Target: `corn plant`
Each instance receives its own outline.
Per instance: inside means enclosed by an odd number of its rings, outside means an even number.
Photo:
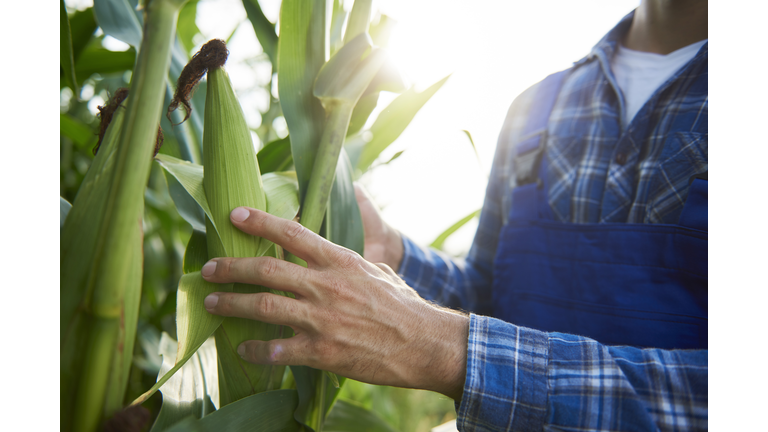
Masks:
[[[166,170],[168,187],[181,215],[194,229],[186,248],[176,298],[176,343],[165,334],[159,347],[164,357],[157,383],[134,403],[143,403],[159,388],[163,394],[163,404],[153,430],[322,430],[326,421],[338,430],[356,430],[351,424],[365,424],[375,430],[388,430],[386,425],[365,410],[335,398],[345,379],[306,367],[291,367],[288,374],[280,367],[254,365],[241,360],[234,350],[245,339],[291,337],[289,329],[257,322],[209,315],[201,304],[208,293],[215,291],[257,292],[267,288],[236,284],[209,284],[198,273],[209,257],[269,255],[302,263],[265,240],[247,236],[229,224],[229,211],[244,204],[289,219],[299,215],[301,223],[331,240],[362,254],[363,234],[352,183],[407,126],[421,106],[444,84],[445,78],[421,93],[410,89],[394,100],[367,131],[362,129],[376,105],[380,91],[403,91],[407,89],[382,49],[393,22],[382,17],[376,27],[370,26],[371,2],[358,0],[347,17],[339,2],[285,0],[281,6],[279,38],[255,0],[242,1],[259,40],[278,75],[279,105],[271,104],[269,113],[283,113],[290,135],[266,144],[257,156],[243,114],[221,62],[195,66],[197,60],[219,51],[207,46],[189,62],[198,79],[207,74],[204,111],[196,100],[181,102],[185,109],[169,112],[172,134],[182,159],[159,153],[155,160]],[[163,47],[153,44],[153,14],[157,10],[178,12],[183,0],[150,0],[145,7],[144,32],[127,0],[95,0],[96,17],[105,33],[131,44],[139,53],[125,118],[119,108],[106,136],[136,135],[151,136],[159,121],[159,99],[175,105],[171,81],[185,75],[171,27]],[[125,145],[104,143],[68,215],[63,203],[62,262],[92,273],[100,268],[86,258],[109,256],[104,246],[79,260],[63,246],[93,224],[94,213],[110,220],[115,213],[99,211],[106,205],[94,198],[90,208],[83,204],[88,188],[100,190],[98,197],[128,176],[118,157],[109,156]],[[84,343],[62,352],[62,383],[69,379],[80,360],[71,353],[101,352],[109,358],[117,345],[123,347],[120,368],[96,356],[81,379],[89,382],[118,368],[125,382],[133,351],[141,274],[140,250],[134,246],[122,263],[120,285],[130,285],[123,296],[111,294],[110,310],[124,310],[122,345],[102,344],[99,349],[78,350]],[[86,410],[100,412],[89,420],[93,427],[123,405],[125,386],[108,387],[108,397],[101,392],[87,392]],[[62,269],[62,310],[83,329],[91,319],[88,301],[98,288],[64,302],[65,273]],[[145,57],[167,59],[151,71],[153,93],[142,89]],[[134,202],[140,202],[149,168],[139,168],[131,183]],[[134,123],[131,109],[139,104],[148,108],[143,123]],[[129,244],[140,245],[141,228],[134,223]],[[135,206],[120,219],[141,219],[141,208]],[[131,158],[131,166],[148,167],[149,159]],[[66,76],[76,84],[77,68]],[[67,404],[62,384],[62,409]],[[103,399],[108,409],[100,408]]]
[[[176,19],[184,0],[156,0],[148,4],[144,38],[134,73],[141,78],[134,81],[125,110],[118,109],[110,127],[106,132],[104,147],[96,159],[84,182],[62,227],[61,238],[60,396],[62,430],[95,431],[104,419],[121,409],[133,354],[142,270],[141,261],[143,198],[150,167],[161,106],[163,85],[170,61],[170,48],[175,32]]]

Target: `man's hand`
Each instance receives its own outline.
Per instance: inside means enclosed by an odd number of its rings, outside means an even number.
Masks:
[[[387,224],[381,216],[378,209],[364,189],[358,184],[354,184],[357,203],[360,209],[364,232],[364,258],[370,262],[379,263],[385,263],[391,268],[397,271],[401,263],[404,251],[401,237],[399,232]]]
[[[305,365],[369,383],[432,390],[460,400],[465,378],[469,320],[467,316],[434,306],[421,298],[385,264],[372,264],[354,252],[329,242],[300,225],[251,208],[239,207],[231,212],[231,223],[246,233],[266,238],[307,262],[307,268],[271,257],[243,258],[214,258],[202,268],[202,277],[211,282],[225,283],[236,282],[260,285],[296,294],[294,299],[269,293],[246,294],[215,293],[206,297],[205,304],[210,313],[257,320],[291,327],[296,335],[290,338],[267,341],[246,341],[238,347],[238,353],[247,361],[260,364]]]

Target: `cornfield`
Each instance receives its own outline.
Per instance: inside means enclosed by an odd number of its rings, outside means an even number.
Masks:
[[[152,423],[151,430],[275,430],[354,431],[423,430],[451,418],[454,402],[423,392],[369,386],[306,367],[261,366],[244,362],[234,351],[242,340],[290,337],[290,328],[208,314],[202,304],[207,294],[214,291],[257,292],[268,288],[242,284],[216,285],[203,280],[199,271],[208,258],[268,256],[302,262],[267,240],[244,235],[229,223],[229,211],[244,204],[300,223],[329,240],[363,254],[363,230],[352,182],[368,171],[448,77],[420,91],[405,84],[385,49],[395,23],[372,9],[370,0],[357,0],[349,10],[337,0],[283,0],[277,27],[266,18],[257,0],[243,0],[242,4],[263,52],[258,61],[272,68],[270,81],[258,84],[270,95],[258,127],[250,127],[226,70],[227,42],[214,39],[196,50],[195,0],[149,0],[140,7],[128,0],[96,0],[92,8],[70,14],[60,0],[62,91],[71,98],[61,113],[61,236],[60,401],[62,430],[95,431],[108,425]],[[132,46],[127,52],[112,52],[100,46],[105,34]],[[371,119],[382,92],[400,93],[385,110]],[[474,212],[437,238],[435,246],[473,216]],[[104,98],[79,99],[84,86]],[[284,119],[288,135],[275,128],[275,119]],[[94,118],[87,105],[99,102],[99,118]]]

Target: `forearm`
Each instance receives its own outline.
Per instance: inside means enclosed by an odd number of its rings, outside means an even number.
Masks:
[[[547,333],[510,324],[496,319],[472,315],[468,345],[466,381],[461,402],[457,407],[459,429],[468,431],[539,430],[547,427],[569,430],[703,430],[707,428],[707,351],[672,351],[605,346],[587,338],[559,333]]]

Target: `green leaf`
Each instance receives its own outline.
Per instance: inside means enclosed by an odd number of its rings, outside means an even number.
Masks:
[[[400,93],[406,90],[407,86],[402,76],[397,69],[391,58],[387,58],[362,95],[355,106],[347,133],[347,136],[351,136],[360,131],[377,105],[380,92],[385,91]]]
[[[215,411],[215,407],[218,403],[217,355],[213,339],[209,338],[200,348],[190,360],[160,388],[163,398],[161,409],[150,432],[162,432],[186,417],[201,418]],[[158,380],[166,374],[175,366],[178,344],[167,333],[163,331],[157,353],[162,357],[162,365],[158,374]]]
[[[404,150],[401,150],[396,153],[387,161],[383,163],[382,164],[382,165],[386,165],[392,162],[398,158],[403,154]]]
[[[387,56],[383,64],[370,83],[363,94],[364,95],[386,91],[396,93],[401,93],[407,90],[408,86],[391,57]]]
[[[372,139],[366,143],[363,139],[356,146],[348,149],[353,165],[362,172],[367,171],[375,159],[395,140],[399,137],[417,113],[423,106],[447,80],[450,76],[447,76],[420,93],[413,88],[400,95],[394,100],[381,112],[371,128]],[[359,153],[359,158],[355,156]]]
[[[361,33],[351,41],[346,43],[319,71],[313,90],[313,94],[318,97],[327,111],[335,104],[340,103],[355,104],[379,71],[387,58],[386,52],[372,46],[372,42],[366,33]]]
[[[336,402],[327,418],[326,422],[323,429],[324,432],[395,432],[395,429],[373,412],[363,407],[352,401],[340,399]]]
[[[296,177],[295,172],[274,172],[263,175],[262,180],[267,202],[267,212],[280,218],[292,220],[297,216],[299,210],[298,193],[298,183]],[[256,256],[262,256],[266,255],[269,249],[276,246],[272,243],[263,238],[257,251]],[[280,291],[279,294],[286,295]]]
[[[407,90],[408,86],[391,58],[387,58],[385,62],[375,76],[357,103],[353,112],[349,128],[347,132],[347,136],[351,136],[360,131],[367,121],[370,115],[377,105],[380,91],[386,91],[400,93]],[[387,45],[389,37],[395,26],[395,21],[384,15],[380,19],[377,25],[371,25],[370,34],[373,41],[374,45],[382,47]]]
[[[199,271],[183,275],[179,282],[177,294],[177,333],[179,340],[178,348],[175,358],[175,365],[162,375],[154,386],[135,400],[132,404],[141,404],[151,396],[181,368],[219,327],[223,321],[224,317],[207,312],[204,306],[204,300],[206,296],[214,292],[233,292],[233,284],[218,284],[205,281]]]
[[[285,138],[274,141],[267,144],[258,152],[257,157],[261,173],[264,174],[275,171],[283,171],[289,168],[293,160],[292,158],[290,136],[286,136]]]
[[[361,96],[354,108],[347,132],[347,137],[352,136],[361,130],[366,123],[371,114],[377,105],[379,96],[379,92],[373,92],[369,94]]]
[[[462,130],[462,132],[466,135],[469,140],[474,152],[478,162],[481,166],[482,168],[482,165],[478,151],[470,132],[467,130]]]
[[[76,63],[81,53],[91,39],[98,26],[95,19],[93,7],[90,7],[82,11],[76,11],[69,19],[72,42],[73,56]]]
[[[75,67],[80,83],[84,82],[87,79],[94,73],[105,74],[120,72],[133,69],[136,58],[136,51],[132,48],[123,52],[117,52],[93,46],[90,46],[84,50],[76,62]]]
[[[203,187],[203,167],[189,162],[178,159],[168,155],[159,154],[154,158],[159,164],[179,182],[184,189],[194,200],[208,217],[212,224],[217,234],[216,238],[221,239],[218,235],[218,229],[214,223],[212,215]],[[206,231],[196,228],[201,231]]]
[[[362,256],[364,243],[364,235],[362,221],[354,190],[352,168],[346,153],[343,149],[339,158],[325,222],[326,226],[327,239],[354,251]]]
[[[321,69],[316,80],[313,92],[321,101],[327,113],[326,122],[316,156],[306,195],[302,203],[301,224],[314,232],[319,232],[325,215],[332,188],[339,157],[355,105],[387,58],[386,53],[372,46],[367,34],[362,33],[340,49]]]
[[[204,225],[195,217],[184,216],[190,211],[191,205],[186,208],[179,204],[185,202],[182,198],[176,196],[172,182],[177,182],[185,194],[194,201],[195,205],[211,218],[207,200],[203,188],[203,167],[168,155],[159,154],[154,158],[166,171],[171,195],[180,213],[188,222],[191,218],[194,222],[190,222],[195,230],[204,232]],[[293,219],[298,212],[298,188],[295,174],[291,172],[282,172],[278,173],[269,173],[262,176],[262,180],[267,203],[267,212],[285,219]]]
[[[451,235],[468,222],[474,218],[479,216],[481,209],[479,209],[464,217],[452,225],[437,237],[430,245],[430,247],[440,250],[442,250],[445,240]]]
[[[371,0],[355,0],[347,24],[347,26],[344,37],[344,43],[347,44],[361,34],[367,33],[371,16]]]
[[[228,46],[229,45],[233,37],[239,28],[242,22],[236,25],[230,33],[225,40],[225,42]]]
[[[266,53],[273,65],[276,65],[276,53],[278,42],[278,37],[275,31],[275,25],[268,20],[264,14],[261,8],[258,0],[243,0],[243,5],[259,42],[264,52]]]
[[[284,0],[281,7],[280,20],[280,36],[278,40],[278,90],[280,102],[290,135],[290,141],[302,202],[305,194],[325,121],[325,113],[319,100],[313,96],[313,85],[318,72],[326,60],[326,9],[324,0]]]
[[[60,133],[68,138],[79,148],[85,148],[90,146],[95,143],[97,136],[94,132],[91,127],[69,114],[62,113],[60,116]]]
[[[267,212],[278,217],[291,220],[297,215],[299,210],[298,193],[298,184],[295,172],[273,172],[264,175],[262,177],[267,203]]]
[[[190,116],[190,122],[182,122],[184,117],[181,110],[174,110],[171,114],[171,122],[165,115],[161,116],[161,125],[164,131],[172,130],[178,145],[180,155],[182,159],[190,162],[199,164],[201,160],[199,144],[201,135],[197,134],[195,121],[199,121],[199,113],[196,106]],[[164,106],[168,106],[173,98],[173,87],[169,80],[166,84],[166,93]],[[202,92],[196,91],[195,96]],[[200,86],[198,87],[203,89],[207,86]],[[202,210],[198,211],[202,216]]]
[[[183,273],[186,274],[201,271],[202,267],[208,260],[207,246],[206,233],[197,230],[193,230],[192,234],[185,250],[183,261]]]
[[[72,88],[74,94],[79,96],[79,91],[76,78],[74,66],[74,57],[70,27],[70,25],[64,0],[60,0],[60,64],[66,78]]]
[[[202,208],[186,190],[176,178],[166,170],[165,175],[168,186],[169,193],[181,217],[191,225],[193,230],[205,233],[206,229],[205,222],[205,214]]]
[[[321,430],[327,415],[337,398],[340,390],[332,381],[324,371],[304,366],[290,366],[291,371],[295,379],[299,398],[299,403],[296,409],[295,416],[296,420],[311,430],[316,431]],[[339,385],[342,385],[346,378],[338,377]]]
[[[94,11],[97,23],[105,33],[132,46],[138,50],[140,46],[142,38],[142,27],[133,8],[127,0],[94,0]]]
[[[167,431],[170,432],[217,432],[221,431],[234,432],[297,432],[302,430],[301,425],[295,421],[292,415],[298,401],[297,390],[288,389],[265,392],[244,398],[233,403],[222,407],[215,412],[199,420],[188,418]]]
[[[60,229],[63,228],[65,220],[66,220],[68,214],[72,207],[70,203],[62,197],[60,197]]]
[[[379,16],[378,22],[369,24],[369,34],[374,44],[380,47],[387,47],[391,36],[397,23],[395,20],[386,15],[383,14]]]
[[[188,54],[190,52],[195,48],[194,37],[201,32],[196,24],[196,16],[198,1],[200,0],[191,0],[181,9],[177,25],[177,32],[180,42]]]
[[[202,432],[202,428],[197,420],[192,416],[188,416],[172,426],[171,428],[165,429],[165,432]],[[154,432],[153,430],[149,432]]]
[[[332,11],[332,17],[330,29],[330,54],[333,55],[340,49],[344,42],[342,32],[347,17],[347,13],[340,0],[333,0]]]

